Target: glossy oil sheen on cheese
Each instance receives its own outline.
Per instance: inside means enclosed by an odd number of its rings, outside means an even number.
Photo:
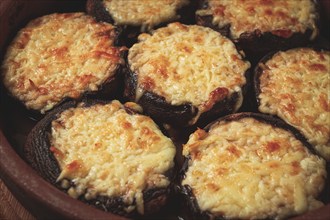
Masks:
[[[32,21],[24,28],[19,32],[9,47],[2,68],[2,72],[5,85],[14,96],[25,103],[28,108],[43,112],[50,109],[65,97],[78,98],[84,91],[95,91],[106,80],[113,76],[121,59],[119,55],[119,49],[113,46],[115,35],[115,31],[113,25],[102,23],[97,23],[93,18],[81,13],[69,13],[65,14],[54,14],[43,16]]]
[[[330,52],[319,52],[306,48],[304,49],[295,49],[284,52],[280,52],[262,66],[263,72],[260,78],[260,83],[261,93],[259,96],[260,102],[259,111],[277,115],[301,131],[320,154],[328,160],[330,160],[330,66]]]
[[[312,36],[314,38],[318,31],[316,27],[317,13],[316,15],[315,3],[311,0],[229,0],[207,0],[209,7],[205,9],[198,10],[196,13],[201,16],[206,16],[208,15],[213,16],[213,24],[222,27],[230,25],[231,38],[238,39],[243,32],[251,33],[258,29],[261,33],[268,32],[284,37],[290,36],[294,32],[304,33],[307,29],[311,29],[314,32]]]
[[[252,118],[244,118],[237,121],[223,122],[213,127],[208,133],[203,130],[197,130],[189,139],[183,150],[185,156],[190,155],[191,159],[185,178],[182,183],[191,187],[201,210],[210,212],[226,219],[281,219],[323,206],[321,202],[316,199],[322,189],[326,175],[325,160],[309,153],[300,141],[287,131],[258,121]]]
[[[121,197],[127,206],[127,212],[137,209],[142,215],[144,210],[143,195],[143,191],[149,189],[167,187],[171,181],[163,174],[174,166],[174,158],[176,150],[171,140],[162,134],[158,127],[149,117],[141,115],[132,115],[127,113],[121,104],[118,101],[114,101],[110,104],[102,105],[95,105],[91,107],[80,107],[69,109],[63,112],[57,120],[52,123],[51,148],[57,159],[62,170],[58,180],[69,179],[76,185],[67,190],[71,196],[76,197],[83,195],[87,200],[92,199],[98,196],[113,197]],[[132,108],[132,103],[126,103],[125,106]]]
[[[178,18],[177,10],[186,5],[190,2],[187,0],[129,0],[103,0],[103,3],[114,20],[115,24],[122,25],[126,25],[141,26],[142,30],[143,31],[152,29],[155,26],[163,22],[167,22],[172,21]]]
[[[156,94],[165,97],[166,101],[173,105],[178,105],[187,103],[191,103],[198,108],[200,112],[206,112],[217,100],[213,100],[212,94],[216,91],[229,91],[222,98],[228,97],[235,92],[242,94],[241,87],[246,84],[245,74],[246,70],[250,67],[250,63],[242,60],[242,57],[230,40],[209,28],[195,25],[188,26],[178,23],[171,23],[167,27],[158,29],[152,35],[144,34],[139,36],[140,42],[132,46],[129,51],[128,59],[129,65],[132,71],[137,74],[138,79],[137,92],[137,99],[145,90],[154,92]]]

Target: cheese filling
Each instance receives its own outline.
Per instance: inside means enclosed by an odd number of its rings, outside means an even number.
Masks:
[[[305,33],[307,29],[313,30],[312,39],[316,37],[318,33],[316,26],[317,15],[316,11],[315,4],[312,0],[247,0],[249,1],[241,0],[207,0],[209,8],[197,10],[196,14],[202,16],[213,16],[213,24],[222,27],[230,24],[230,31],[232,39],[238,39],[242,33],[251,33],[257,30],[261,31],[262,33],[269,32],[282,37],[289,37],[295,32]]]
[[[201,211],[207,211],[227,219],[267,219],[271,218],[280,219],[305,212],[323,206],[322,202],[316,199],[323,187],[327,173],[324,160],[309,153],[302,143],[287,131],[258,121],[252,118],[243,118],[236,121],[227,122],[221,121],[208,132],[200,129],[191,135],[188,142],[183,146],[183,156],[191,156],[185,179],[182,181],[182,185],[189,185],[197,201]]]
[[[112,25],[104,23],[97,23],[93,18],[81,13],[69,13],[65,14],[54,14],[43,16],[32,21],[18,33],[16,37],[8,48],[2,67],[2,71],[4,84],[13,96],[24,102],[28,108],[44,112],[52,108],[65,97],[78,98],[83,93],[87,91],[95,91],[107,80],[114,76],[119,64],[123,61],[120,56],[120,49],[113,46],[115,38],[115,30]]]
[[[69,195],[76,198],[80,196],[84,196],[88,200],[96,198],[97,196],[114,197],[121,197],[127,206],[127,212],[137,209],[139,213],[144,214],[143,191],[150,189],[167,187],[171,181],[163,174],[174,166],[174,160],[176,149],[171,140],[162,134],[158,127],[149,117],[137,114],[131,115],[126,112],[123,105],[117,101],[113,101],[112,103],[104,105],[99,104],[88,107],[80,107],[68,109],[61,113],[58,119],[52,122],[52,129],[50,141],[51,145],[51,149],[59,164],[61,171],[58,181],[64,181],[69,180],[74,184],[68,190]],[[131,103],[126,103],[125,106],[130,108],[137,104]]]
[[[130,0],[132,1],[124,0],[103,0],[103,3],[117,25],[126,25],[141,26],[141,31],[144,31],[152,29],[155,26],[159,25],[160,23],[172,21],[178,18],[177,10],[184,6],[189,4],[189,0],[156,0],[158,1],[150,0]]]
[[[165,98],[167,102],[173,105],[178,105],[190,103],[198,108],[200,114],[212,108],[215,103],[229,97],[235,92],[241,95],[242,91],[242,86],[246,84],[245,73],[250,66],[250,63],[242,60],[242,57],[232,42],[218,33],[209,28],[193,25],[189,26],[178,23],[171,23],[167,27],[158,29],[151,35],[142,33],[139,37],[140,42],[134,45],[129,49],[128,62],[132,72],[136,73],[138,79],[136,97],[137,101],[146,90],[154,93]]]
[[[263,71],[260,77],[260,86],[261,92],[259,96],[260,102],[259,110],[262,112],[277,115],[302,132],[309,141],[324,158],[330,161],[330,52],[318,52],[311,49],[304,48],[302,49],[294,49],[284,52],[279,52],[263,65],[262,64]]]

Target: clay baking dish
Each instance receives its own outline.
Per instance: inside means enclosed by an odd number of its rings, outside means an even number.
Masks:
[[[38,219],[123,219],[125,218],[104,212],[71,198],[44,180],[23,160],[22,153],[22,149],[27,135],[31,128],[35,125],[36,121],[30,118],[28,112],[17,103],[6,96],[1,84],[0,119],[0,176],[2,180],[14,195],[23,205],[27,209]],[[23,27],[30,20],[39,16],[55,12],[84,11],[86,2],[83,0],[37,0],[33,1],[21,0],[0,0],[0,25],[1,29],[0,40],[0,47],[1,51],[0,55],[1,61],[6,47],[13,37],[19,28]],[[330,204],[326,204],[324,207],[295,218],[297,219],[330,219]],[[324,5],[323,10],[327,12],[323,16],[323,21],[324,25],[329,25],[329,12],[330,6],[329,1],[323,0]],[[174,213],[162,215],[162,219],[182,219],[178,213]],[[325,36],[329,39],[329,31],[324,31]],[[329,197],[329,195],[324,196]]]

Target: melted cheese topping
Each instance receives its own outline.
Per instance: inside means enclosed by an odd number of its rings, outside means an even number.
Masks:
[[[136,1],[134,0],[130,1],[124,0],[103,0],[103,3],[117,25],[126,25],[141,26],[141,31],[149,30],[160,23],[172,21],[180,17],[176,14],[177,10],[188,4],[190,2],[187,0],[156,0],[158,1],[150,0],[140,0]]]
[[[259,110],[262,112],[277,115],[293,126],[300,130],[321,155],[330,161],[330,52],[318,52],[311,49],[303,48],[305,49],[295,49],[284,52],[280,52],[275,55],[262,66],[263,72],[260,78],[260,82],[261,94],[259,95],[260,103]]]
[[[213,24],[222,27],[230,24],[230,31],[232,39],[238,39],[242,33],[251,33],[257,30],[261,31],[262,33],[269,32],[282,37],[289,37],[295,32],[305,33],[308,28],[314,31],[312,38],[315,38],[318,32],[316,26],[317,14],[313,0],[233,0],[207,0],[209,7],[205,9],[198,10],[195,14],[202,16],[213,16]]]
[[[171,23],[167,27],[158,29],[152,35],[144,34],[139,36],[140,42],[132,46],[129,51],[128,58],[129,65],[132,71],[138,75],[136,102],[139,99],[145,90],[150,91],[165,98],[167,102],[173,105],[179,105],[187,103],[191,103],[198,108],[200,113],[204,112],[212,108],[215,103],[228,97],[235,92],[242,94],[241,87],[246,83],[245,74],[246,70],[250,67],[250,63],[242,60],[242,57],[230,40],[222,36],[217,32],[209,28],[193,25],[189,26],[178,23]]]
[[[104,23],[97,23],[93,18],[81,13],[68,13],[66,14],[53,14],[38,18],[32,21],[24,28],[19,32],[9,47],[2,68],[2,72],[4,79],[4,84],[13,95],[26,104],[28,108],[44,112],[50,109],[65,97],[78,98],[84,91],[96,91],[105,81],[113,76],[118,65],[121,61],[119,49],[113,46],[115,35],[115,31],[112,25]]]
[[[144,209],[143,200],[143,191],[159,187],[167,187],[171,181],[163,174],[174,166],[174,157],[176,152],[176,148],[170,139],[163,135],[156,124],[147,116],[136,114],[132,115],[127,113],[122,105],[117,101],[113,101],[112,103],[104,105],[94,105],[91,107],[80,107],[68,109],[62,113],[59,118],[52,123],[51,148],[59,164],[62,171],[57,180],[70,179],[75,184],[67,191],[71,196],[76,197],[83,195],[88,200],[97,196],[116,197],[121,197],[127,205],[127,211],[131,211],[136,208],[142,214]],[[127,106],[131,107],[132,103],[128,103]]]
[[[186,156],[191,155],[191,160],[185,178],[181,185],[190,185],[201,210],[210,212],[228,219],[262,219],[273,218],[278,219],[302,213],[323,206],[321,202],[315,199],[322,189],[326,177],[325,160],[309,153],[302,143],[287,131],[258,121],[252,118],[245,118],[230,122],[221,122],[212,128],[208,133],[203,130],[198,130],[190,136],[189,140],[185,146],[182,153]]]

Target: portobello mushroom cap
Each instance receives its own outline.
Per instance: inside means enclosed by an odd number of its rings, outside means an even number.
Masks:
[[[324,205],[320,197],[325,186],[327,173],[325,160],[317,155],[312,147],[300,132],[280,119],[272,116],[258,113],[242,112],[223,117],[211,123],[203,129],[199,129],[189,136],[189,140],[183,147],[184,164],[180,172],[181,184],[180,188],[186,209],[186,215],[190,219],[279,219],[299,215]]]
[[[244,50],[248,59],[254,64],[263,56],[269,52],[279,50],[302,46],[313,41],[318,36],[319,32],[318,28],[320,23],[319,12],[319,6],[317,2],[312,0],[304,0],[300,1],[292,0],[288,1],[274,0],[269,0],[265,1],[259,0],[251,0],[247,1],[239,0],[230,1],[224,0],[199,0],[199,8],[196,12],[196,20],[197,24],[213,28],[233,40],[238,47]]]
[[[172,183],[175,173],[175,147],[171,140],[163,134],[157,125],[148,117],[141,114],[141,107],[137,104],[128,102],[122,105],[117,99],[110,102],[86,99],[82,103],[72,100],[64,103],[47,114],[32,130],[28,136],[24,149],[24,155],[27,162],[46,180],[72,197],[103,210],[124,216],[133,218],[146,217],[160,211],[170,198],[172,191]]]
[[[23,28],[18,33],[7,49],[1,68],[2,80],[7,92],[15,99],[22,103],[30,111],[36,113],[43,114],[67,99],[80,99],[85,96],[110,99],[117,98],[122,94],[123,80],[121,69],[124,63],[124,49],[116,46],[118,34],[116,29],[113,25],[105,23],[100,23],[91,17],[83,13],[77,12],[75,13],[56,13],[40,17],[31,21]]]
[[[164,26],[169,23],[175,21],[179,21],[183,23],[192,23],[194,20],[194,14],[196,7],[195,1],[185,0],[160,0],[156,1],[144,0],[126,2],[128,0],[87,0],[86,7],[87,13],[95,17],[97,20],[111,23],[117,26],[121,29],[121,36],[120,34],[121,43],[129,47],[136,43],[138,35],[143,32],[149,32],[160,27]]]
[[[156,121],[178,127],[193,126],[201,126],[220,116],[235,112],[241,107],[248,82],[250,63],[246,61],[231,41],[212,29],[196,25],[185,25],[177,22],[156,30],[151,35],[142,33],[139,37],[139,43],[135,44],[129,49],[126,68],[124,68],[125,76],[125,86],[124,95],[128,100],[137,102],[143,107],[144,111]]]
[[[296,48],[269,54],[259,62],[254,71],[254,88],[259,111],[267,114],[276,115],[300,131],[312,145],[318,153],[328,161],[330,161],[330,103],[329,99],[330,83],[330,51],[318,48]]]

